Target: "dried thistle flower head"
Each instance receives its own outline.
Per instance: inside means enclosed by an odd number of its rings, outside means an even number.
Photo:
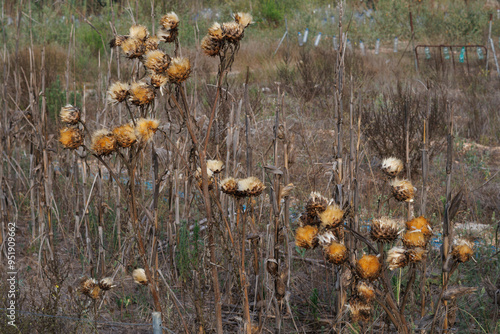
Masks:
[[[334,233],[330,230],[327,230],[320,234],[319,233],[317,237],[319,244],[323,247],[325,247],[334,242],[338,242],[338,240]]]
[[[168,76],[164,73],[158,74],[156,73],[152,73],[150,78],[151,84],[153,87],[158,88],[164,87],[168,82]]]
[[[432,230],[431,226],[429,222],[425,217],[421,216],[406,222],[406,227],[408,231],[419,230],[423,233],[426,238],[427,238],[431,237],[433,233]]]
[[[307,226],[299,227],[296,231],[295,238],[295,242],[296,246],[306,249],[310,249],[315,247],[317,245],[318,241],[317,239],[318,229],[316,226],[306,225]]]
[[[190,62],[188,58],[177,57],[172,59],[171,63],[167,70],[168,75],[171,82],[176,83],[180,83],[188,79],[191,72]]]
[[[235,14],[234,17],[235,22],[242,26],[244,28],[248,27],[252,22],[253,17],[250,15],[252,14],[239,12]]]
[[[121,43],[121,48],[124,53],[127,57],[131,59],[140,57],[145,54],[146,48],[144,43],[141,39],[135,38],[128,38]]]
[[[172,43],[177,39],[178,33],[178,31],[179,30],[175,29],[168,30],[161,27],[160,28],[157,35],[159,39],[167,43]]]
[[[397,225],[395,221],[387,217],[382,217],[378,219],[373,219],[371,227],[370,234],[371,238],[375,241],[386,243],[396,240],[398,234],[398,230]]]
[[[367,282],[363,281],[359,281],[356,287],[356,293],[360,299],[368,303],[369,303],[374,299],[375,295],[375,291],[373,285]]]
[[[323,248],[323,250],[328,262],[332,263],[336,265],[340,265],[346,261],[348,257],[348,253],[347,249],[345,245],[339,242],[334,241],[330,243],[330,244]]]
[[[427,250],[423,248],[419,247],[415,248],[413,248],[406,250],[407,256],[410,262],[416,263],[421,262],[424,260],[425,260],[427,254]]]
[[[316,216],[320,213],[326,210],[326,209],[328,205],[328,200],[318,192],[311,192],[311,193],[305,207],[308,214],[308,215],[312,216]]]
[[[129,91],[130,87],[129,84],[117,81],[110,85],[110,86],[107,93],[108,97],[107,98],[110,103],[115,104],[123,102],[127,97],[129,95]]]
[[[121,46],[123,42],[129,38],[129,36],[127,35],[117,35],[109,42],[109,46],[112,48],[117,46]]]
[[[148,280],[144,269],[140,268],[138,268],[133,271],[132,276],[133,278],[135,283],[139,284],[146,285],[148,284]]]
[[[112,153],[116,150],[117,146],[117,142],[115,137],[113,133],[106,129],[102,129],[97,131],[92,135],[91,146],[92,150],[99,156],[104,156],[108,155]]]
[[[221,190],[225,193],[229,195],[235,196],[235,195],[237,191],[238,183],[236,179],[230,177],[221,181],[220,184]]]
[[[224,37],[228,42],[236,44],[237,43],[243,38],[244,30],[243,26],[242,26],[237,23],[233,21],[231,22],[227,22],[222,24],[222,30]]]
[[[113,285],[113,280],[111,277],[107,277],[102,279],[99,281],[99,287],[104,291],[110,290],[112,288],[116,287],[116,285]]]
[[[194,175],[198,182],[198,185],[200,189],[203,189],[203,183],[201,167],[198,167]],[[210,190],[213,189],[214,177],[213,179],[214,174],[212,170],[210,170],[207,166],[208,189]]]
[[[61,122],[72,125],[78,124],[80,120],[80,109],[70,104],[67,105],[61,108],[60,115]]]
[[[177,28],[179,23],[179,19],[176,13],[172,12],[169,13],[165,15],[160,19],[160,23],[161,25],[164,29],[169,30],[175,29]]]
[[[130,94],[129,101],[133,104],[139,106],[144,106],[150,104],[154,100],[155,96],[155,91],[153,87],[144,82],[140,81],[141,82],[135,82],[130,85],[129,94]]]
[[[154,119],[146,118],[141,118],[137,120],[136,121],[135,133],[138,139],[143,142],[146,142],[151,140],[158,129],[159,125],[159,121]]]
[[[160,39],[156,36],[149,36],[146,40],[144,44],[145,46],[145,50],[146,52],[150,51],[157,50],[159,45]]]
[[[427,243],[426,239],[423,233],[419,230],[414,230],[412,231],[408,231],[404,234],[403,239],[403,244],[408,248],[416,248],[418,247],[425,248]]]
[[[364,254],[356,263],[356,269],[358,274],[362,279],[366,279],[371,281],[375,280],[379,277],[381,272],[382,266],[378,257],[374,255],[370,255]]]
[[[83,145],[83,141],[84,137],[82,132],[80,129],[71,127],[65,127],[60,130],[60,135],[59,140],[60,142],[65,148],[70,149],[77,149],[78,147]]]
[[[237,186],[237,190],[239,194],[240,193],[242,197],[250,197],[259,196],[265,188],[264,184],[257,178],[255,177],[249,177],[247,178],[238,180]]]
[[[97,282],[95,279],[86,277],[82,277],[80,280],[80,283],[78,289],[79,292],[90,297],[91,292],[97,284]]]
[[[158,74],[163,73],[166,71],[170,63],[170,57],[161,50],[154,50],[146,53],[144,57],[144,65],[147,69],[152,71]]]
[[[213,57],[219,55],[221,44],[220,40],[215,39],[208,35],[202,39],[201,43],[201,47],[204,53],[209,56]]]
[[[387,259],[388,267],[391,271],[398,268],[402,268],[406,266],[408,263],[409,258],[408,260],[407,254],[405,249],[401,247],[393,247],[388,251],[387,255]]]
[[[454,258],[457,262],[463,263],[469,261],[472,256],[473,256],[474,252],[473,250],[474,246],[472,242],[468,240],[464,239],[460,238],[462,239],[456,239],[453,244],[452,247],[452,251],[451,253]]]
[[[207,168],[213,172],[215,174],[217,174],[223,171],[224,169],[224,165],[222,161],[218,160],[206,160]]]
[[[333,203],[329,205],[328,205],[326,209],[318,215],[321,221],[321,226],[326,229],[331,229],[335,228],[341,224],[344,212],[343,211],[337,204]]]
[[[219,23],[215,22],[208,30],[208,36],[215,40],[221,42],[224,37],[224,36],[221,25]]]
[[[372,309],[371,305],[356,297],[353,297],[348,302],[348,309],[350,313],[350,317],[352,322],[357,322],[361,321],[366,322],[370,321],[372,316]]]
[[[115,137],[118,146],[123,148],[127,148],[132,146],[137,140],[137,138],[133,124],[128,123],[130,124],[125,124],[115,128],[112,131]]]
[[[381,166],[382,171],[387,175],[391,177],[395,177],[397,175],[403,170],[403,163],[401,160],[394,157],[390,157],[383,160]]]
[[[149,33],[146,27],[142,25],[132,25],[129,30],[129,36],[134,39],[138,39],[142,41],[144,41],[148,38],[149,34]]]
[[[411,183],[410,181],[402,179],[398,179],[396,178],[390,181],[392,193],[396,200],[400,201],[401,202],[405,201],[406,202],[413,202],[416,189]]]

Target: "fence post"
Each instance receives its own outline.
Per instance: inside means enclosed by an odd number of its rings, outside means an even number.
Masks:
[[[162,328],[161,312],[152,312],[153,330],[153,334],[161,334],[163,333]]]

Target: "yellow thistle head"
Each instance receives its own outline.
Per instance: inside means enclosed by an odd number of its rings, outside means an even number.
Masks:
[[[386,217],[382,217],[378,219],[373,219],[370,232],[370,235],[372,239],[379,242],[386,243],[396,240],[398,234],[398,230],[397,225],[395,221]]]
[[[138,268],[133,271],[132,276],[133,278],[135,283],[139,284],[146,285],[148,284],[148,280],[144,269],[140,268]]]
[[[80,112],[79,108],[73,106],[69,104],[61,108],[60,114],[60,118],[62,122],[68,124],[73,125],[77,124],[80,120]]]
[[[140,57],[145,53],[146,49],[145,45],[143,41],[143,40],[136,38],[128,38],[121,43],[121,48],[124,53],[127,57],[131,59]]]
[[[411,231],[408,231],[404,234],[403,239],[403,244],[408,248],[415,248],[419,247],[421,248],[425,248],[427,243],[426,239],[423,233],[419,230],[415,230]]]
[[[317,240],[318,228],[315,226],[308,225],[301,227],[297,228],[295,236],[295,242],[296,246],[306,249],[310,249],[315,247],[317,244]]]
[[[91,146],[92,150],[99,156],[104,156],[108,155],[112,153],[116,150],[117,146],[117,142],[114,134],[106,129],[102,129],[97,131],[92,135]]]
[[[473,255],[474,254],[473,247],[474,246],[472,242],[465,239],[456,239],[453,244],[452,247],[452,251],[451,253],[454,258],[457,262],[463,263],[469,261],[470,259]]]
[[[332,241],[327,245],[323,248],[324,253],[328,262],[332,263],[336,265],[340,265],[346,261],[348,257],[348,253],[347,249],[345,245],[341,243],[336,241]]]
[[[208,35],[202,39],[201,43],[201,47],[204,53],[209,56],[213,57],[218,55],[220,51],[221,46],[221,42],[218,40],[213,38]]]
[[[244,28],[236,22],[232,21],[233,22],[227,22],[222,24],[222,29],[223,35],[226,40],[231,43],[237,43],[243,38],[244,32]]]
[[[144,66],[149,70],[154,72],[158,74],[163,73],[166,71],[170,63],[170,57],[161,50],[154,50],[146,53],[144,57]]]
[[[145,46],[145,50],[146,52],[156,50],[158,49],[160,39],[156,36],[149,36],[146,40],[144,44]]]
[[[168,75],[171,82],[176,83],[180,83],[188,79],[191,72],[190,62],[188,58],[177,57],[172,59],[171,63],[167,70]]]
[[[153,87],[144,82],[140,81],[141,82],[135,82],[130,85],[129,94],[129,101],[133,104],[139,106],[144,106],[150,104],[154,100],[155,96],[155,91]]]
[[[82,132],[80,129],[71,127],[66,127],[60,130],[60,135],[59,140],[62,145],[66,148],[69,149],[77,149],[78,147],[83,145],[83,141],[84,137]]]
[[[165,15],[160,19],[160,23],[163,28],[167,30],[172,30],[177,28],[179,23],[179,19],[176,13],[172,12],[169,13]]]
[[[158,88],[164,87],[168,82],[168,76],[164,73],[159,74],[155,73],[152,73],[150,78],[151,84],[153,87]]]
[[[132,146],[137,140],[137,135],[136,137],[135,129],[132,124],[128,123],[130,124],[125,124],[115,128],[112,131],[116,140],[118,146],[123,148],[127,148]]]
[[[149,33],[146,27],[142,25],[132,25],[129,30],[129,34],[130,38],[134,39],[138,39],[142,41],[144,41],[148,38],[149,34]]]
[[[387,259],[388,267],[391,271],[398,268],[402,268],[406,266],[408,263],[408,259],[407,254],[405,249],[401,247],[393,247],[388,251],[387,255]]]
[[[234,17],[235,22],[242,26],[244,28],[248,27],[252,22],[253,17],[250,15],[252,14],[239,12],[235,14]]]
[[[363,281],[359,281],[356,287],[356,292],[359,298],[368,303],[369,303],[374,299],[375,295],[375,291],[373,285],[367,282]]]
[[[423,233],[426,238],[427,238],[431,237],[433,233],[432,230],[431,226],[429,222],[425,217],[421,216],[406,222],[406,227],[408,231],[419,230]]]
[[[328,229],[332,229],[338,226],[342,223],[343,214],[345,213],[343,211],[337,204],[333,203],[329,205],[328,205],[325,210],[318,215],[321,221],[321,226],[324,228]]]
[[[208,36],[215,40],[221,42],[224,37],[224,36],[221,25],[219,23],[215,22],[208,30]]]
[[[406,202],[413,202],[416,189],[411,183],[410,181],[402,179],[398,179],[396,178],[390,181],[392,193],[396,200],[401,202],[405,201]]]
[[[416,263],[421,262],[424,260],[425,260],[427,254],[427,250],[423,248],[419,247],[415,248],[413,248],[406,250],[407,256],[410,262]]]
[[[222,161],[216,160],[206,160],[207,168],[213,172],[215,174],[217,174],[223,171],[224,169],[224,165]]]
[[[110,103],[115,104],[123,102],[127,97],[129,94],[130,85],[122,82],[117,81],[110,85],[110,86],[107,93],[107,98]]]
[[[382,266],[378,257],[374,255],[368,255],[364,254],[356,263],[356,269],[358,274],[362,279],[366,279],[371,281],[375,280],[379,277],[381,272]]]
[[[116,285],[113,285],[113,280],[111,277],[107,277],[102,279],[99,281],[99,286],[102,290],[106,291],[111,289],[112,288],[116,287]]]
[[[238,181],[235,179],[230,177],[221,181],[220,184],[221,190],[225,193],[229,195],[235,196],[237,192],[238,185]]]
[[[137,120],[136,119],[136,124],[135,133],[138,139],[143,142],[147,142],[151,140],[158,129],[159,125],[159,121],[154,119],[145,118],[141,118]]]
[[[403,163],[401,160],[394,157],[390,157],[383,160],[381,166],[382,171],[387,175],[391,177],[395,177],[397,175],[403,170]]]
[[[350,315],[351,321],[356,322],[362,321],[363,322],[367,322],[371,320],[372,314],[372,306],[359,298],[355,297],[348,300],[348,308]]]

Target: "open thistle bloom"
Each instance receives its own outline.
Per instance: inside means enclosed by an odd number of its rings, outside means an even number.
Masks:
[[[168,76],[164,73],[159,74],[155,73],[154,72],[151,76],[150,81],[151,79],[151,85],[156,88],[161,88],[165,86],[168,82]]]
[[[139,106],[144,106],[150,104],[154,100],[155,96],[155,91],[153,87],[144,82],[135,82],[130,85],[129,94],[129,101],[133,104]]]
[[[255,177],[249,177],[247,178],[238,180],[237,185],[237,191],[240,195],[242,197],[252,197],[259,196],[265,188],[264,184],[257,178]]]
[[[296,231],[295,238],[295,242],[296,246],[306,249],[310,249],[315,247],[317,245],[318,241],[317,236],[318,232],[318,228],[316,226],[306,225],[307,226],[299,227]]]
[[[403,239],[403,244],[408,248],[415,248],[419,247],[421,248],[425,248],[427,243],[426,239],[423,233],[419,230],[415,230],[411,231],[408,231],[404,234]]]
[[[387,259],[388,267],[391,271],[398,268],[402,268],[406,266],[408,263],[408,257],[405,249],[401,247],[393,247],[388,251],[387,255]]]
[[[221,25],[219,23],[215,22],[208,30],[208,36],[213,39],[220,42],[221,41],[223,40],[224,36]]]
[[[198,167],[194,175],[198,182],[198,185],[200,189],[203,189],[203,183],[201,167]],[[210,190],[213,189],[214,177],[213,178],[214,174],[212,170],[210,170],[207,166],[208,189]]]
[[[135,282],[135,283],[145,285],[149,284],[145,273],[145,270],[141,268],[138,268],[133,271],[132,276]]]
[[[156,50],[158,49],[160,39],[156,36],[149,36],[144,43],[146,52]]]
[[[401,202],[405,201],[406,202],[413,202],[414,196],[416,189],[411,183],[411,182],[407,180],[403,180],[395,178],[390,182],[392,193],[396,200]]]
[[[206,160],[207,168],[213,172],[215,174],[217,174],[223,171],[224,169],[224,165],[222,161],[218,160]]]
[[[60,115],[61,122],[72,125],[78,124],[80,120],[80,112],[79,108],[76,107],[69,104],[61,108]]]
[[[248,27],[252,22],[252,16],[250,15],[252,14],[239,12],[234,15],[234,19],[236,23],[237,23],[244,28]]]
[[[230,177],[221,181],[220,184],[221,190],[225,193],[229,195],[236,196],[238,184],[238,181],[235,179]]]
[[[110,85],[110,86],[107,93],[108,97],[107,98],[110,103],[117,104],[122,102],[125,101],[129,94],[129,92],[130,86],[126,83],[125,83],[117,81]]]
[[[325,210],[318,215],[321,221],[321,226],[326,229],[332,229],[338,227],[342,222],[344,212],[337,204],[333,203],[329,205],[328,205]]]
[[[95,132],[92,136],[91,147],[94,152],[99,156],[105,156],[110,154],[116,150],[117,146],[117,142],[114,134],[106,129],[102,129]]]
[[[167,73],[171,82],[176,83],[180,83],[188,79],[191,72],[190,62],[188,58],[177,57],[172,59],[170,65],[167,70]]]
[[[311,192],[311,193],[305,207],[308,214],[308,215],[312,216],[316,216],[320,213],[326,210],[326,209],[328,205],[328,200],[318,192]]]
[[[364,254],[356,263],[356,270],[358,274],[362,279],[366,279],[372,281],[377,279],[380,275],[382,267],[378,257],[374,255],[370,255]]]
[[[71,127],[66,127],[60,130],[60,136],[59,140],[62,145],[66,148],[71,149],[77,149],[78,147],[83,145],[83,141],[84,137],[82,132],[80,129]]]
[[[387,217],[383,217],[378,219],[373,219],[371,227],[370,235],[372,239],[379,242],[386,243],[396,240],[398,233],[398,229],[395,221]]]
[[[113,129],[112,131],[115,137],[118,146],[123,148],[127,148],[132,146],[137,140],[137,137],[135,133],[135,129],[132,124],[125,124],[120,126]]]
[[[111,277],[108,277],[104,278],[99,281],[99,285],[100,289],[101,289],[105,291],[109,290],[112,288],[116,287],[116,285],[113,285],[113,280]]]
[[[145,142],[150,141],[158,129],[159,125],[159,121],[154,119],[146,118],[141,118],[136,121],[136,123],[135,134],[140,141]]]
[[[154,50],[146,53],[144,57],[144,65],[148,70],[152,71],[157,74],[164,73],[167,69],[170,63],[170,57],[161,50]]]
[[[384,173],[390,177],[394,177],[400,173],[403,169],[403,163],[401,160],[394,157],[389,157],[391,158],[387,158],[382,161],[381,168]]]
[[[224,37],[228,42],[236,44],[237,43],[243,38],[244,30],[243,26],[242,26],[236,22],[232,21],[233,22],[227,22],[222,24],[222,30]]]
[[[419,247],[415,248],[413,248],[406,250],[407,256],[410,262],[416,263],[421,262],[424,260],[425,260],[427,254],[427,250],[423,248]]]
[[[208,35],[202,39],[201,43],[201,47],[204,53],[209,56],[212,57],[216,56],[220,53],[221,44],[220,40],[215,39]]]
[[[140,57],[145,53],[146,49],[144,42],[141,39],[137,38],[129,38],[125,40],[120,45],[122,50],[126,56],[127,57],[131,59]]]
[[[335,241],[334,241],[330,243],[330,244],[323,248],[323,250],[328,262],[332,263],[336,265],[340,265],[346,261],[348,257],[348,253],[347,249],[345,245],[339,242]]]
[[[129,30],[129,36],[134,39],[138,39],[142,41],[144,41],[148,38],[149,34],[149,33],[146,27],[142,25],[132,25]]]
[[[359,297],[364,301],[368,303],[372,301],[373,300],[375,296],[375,292],[374,287],[370,283],[363,281],[359,281],[356,287],[356,292]]]
[[[365,322],[370,321],[372,314],[372,309],[371,305],[365,302],[359,298],[353,297],[355,298],[351,298],[348,302],[348,309],[350,313],[350,317],[353,322],[357,322],[361,321]]]
[[[421,216],[420,217],[414,218],[411,220],[406,222],[406,227],[408,231],[419,230],[423,233],[426,238],[430,238],[433,234],[431,226],[429,222],[425,217]]]
[[[176,13],[172,12],[165,14],[160,20],[160,23],[163,28],[167,30],[176,29],[178,28],[179,20],[179,19]]]
[[[465,239],[458,239],[454,241],[451,254],[457,262],[463,263],[469,261],[470,259],[473,255],[473,243]]]

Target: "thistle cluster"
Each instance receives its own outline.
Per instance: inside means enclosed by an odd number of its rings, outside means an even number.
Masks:
[[[66,125],[60,130],[59,142],[66,148],[69,149],[76,149],[84,144],[84,134],[82,130],[79,125],[81,121],[81,110],[69,104],[61,108],[60,114],[60,118],[61,122]]]
[[[238,198],[255,197],[260,195],[266,188],[262,182],[258,178],[254,177],[250,177],[241,179],[237,179],[230,177],[225,179],[220,182],[220,187],[223,192],[233,197]]]
[[[90,298],[95,300],[100,298],[105,294],[103,293],[117,286],[113,284],[113,279],[109,277],[103,278],[99,281],[93,278],[83,277],[80,279],[80,283],[77,289],[78,292]]]

